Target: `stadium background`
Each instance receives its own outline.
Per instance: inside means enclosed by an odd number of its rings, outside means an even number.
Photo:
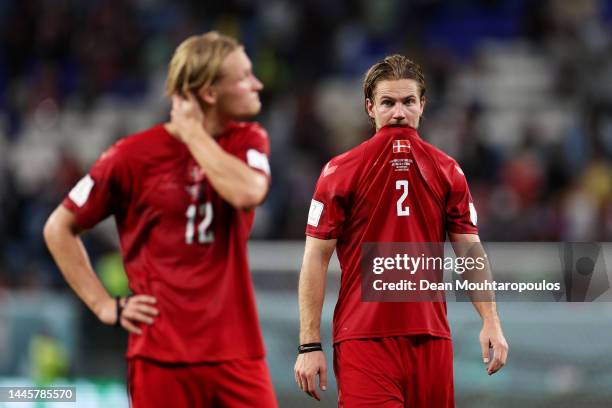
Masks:
[[[78,406],[116,406],[125,402],[125,334],[101,325],[71,294],[46,251],[41,233],[44,220],[105,147],[121,136],[164,120],[169,107],[162,97],[166,65],[175,46],[188,35],[214,29],[236,36],[244,43],[265,86],[260,120],[269,132],[272,148],[273,184],[266,204],[259,209],[251,247],[253,272],[270,367],[281,406],[316,406],[294,386],[292,370],[298,331],[296,288],[307,210],[319,169],[330,157],[366,139],[372,133],[364,114],[360,79],[367,68],[384,55],[401,51],[423,65],[426,74],[428,106],[420,134],[461,162],[478,208],[481,237],[488,241],[610,241],[612,227],[612,1],[580,0],[494,0],[260,1],[187,2],[96,0],[3,0],[0,7],[0,385],[66,383],[77,384]],[[500,304],[500,313],[511,348],[510,364],[494,377],[487,377],[479,361],[478,319],[468,303],[449,304],[449,316],[455,339],[456,394],[459,407],[602,407],[612,405],[612,307],[608,304]],[[113,294],[126,291],[112,220],[84,236],[96,269]],[[328,342],[330,321],[339,275],[333,267],[324,314],[325,338]],[[332,386],[320,406],[335,407],[335,390]]]

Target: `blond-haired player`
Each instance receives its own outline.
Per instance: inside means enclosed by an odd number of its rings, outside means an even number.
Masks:
[[[233,39],[215,32],[187,38],[176,50],[169,67],[166,90],[172,101],[171,120],[122,139],[107,150],[49,218],[44,233],[49,249],[70,286],[104,324],[118,324],[130,333],[127,355],[129,376],[128,383],[132,407],[277,407],[266,363],[247,260],[246,245],[254,215],[253,211],[266,197],[270,179],[268,160],[269,144],[265,130],[258,124],[237,121],[255,116],[261,109],[258,93],[263,87],[252,71],[252,64],[242,46]],[[96,277],[78,234],[110,215],[114,215],[121,242],[121,252],[133,297],[112,299]]]

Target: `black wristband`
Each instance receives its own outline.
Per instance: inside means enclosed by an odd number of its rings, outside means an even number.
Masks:
[[[121,304],[121,296],[117,296],[115,297],[116,305],[116,311],[117,319],[116,317],[115,327],[120,327],[121,316],[124,308]]]
[[[309,352],[319,351],[323,351],[321,343],[305,343],[307,344],[303,344],[298,347],[298,354],[311,353]]]
[[[121,303],[122,297],[120,296],[116,296],[115,298],[116,304],[117,318],[115,323],[115,327],[121,327],[120,323],[124,308],[126,307],[129,301],[129,300],[133,295],[131,294],[124,297],[125,301],[125,302],[122,306]]]

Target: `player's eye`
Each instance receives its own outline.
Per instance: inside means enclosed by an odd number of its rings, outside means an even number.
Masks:
[[[392,101],[387,99],[382,101],[382,105],[387,106],[391,106],[393,105]]]

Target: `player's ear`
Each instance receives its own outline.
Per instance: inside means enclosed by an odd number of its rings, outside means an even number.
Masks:
[[[203,87],[198,91],[198,95],[202,101],[209,105],[214,105],[216,102],[218,98],[218,92],[215,86],[206,86],[204,87]]]
[[[375,118],[374,111],[374,105],[373,101],[369,98],[366,98],[365,103],[365,109],[369,117],[373,119]]]
[[[421,104],[420,115],[418,116],[422,116],[425,108],[426,103],[426,99],[424,95],[420,97]]]

